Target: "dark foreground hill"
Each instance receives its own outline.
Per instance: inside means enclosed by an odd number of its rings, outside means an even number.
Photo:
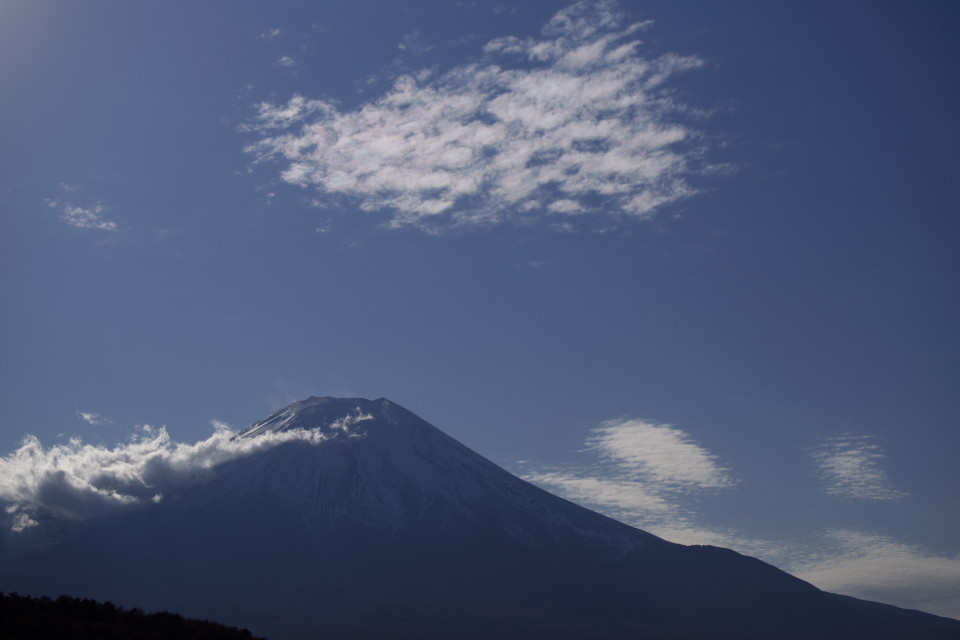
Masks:
[[[248,630],[234,628],[203,620],[188,619],[168,612],[146,613],[138,609],[127,610],[110,602],[101,603],[93,600],[60,596],[54,600],[46,597],[38,598],[0,593],[0,638],[10,640],[256,640]]]
[[[212,479],[156,506],[67,528],[55,538],[9,557],[0,567],[0,588],[35,594],[68,593],[224,621],[277,640],[315,638],[438,638],[750,640],[960,639],[959,621],[826,593],[763,562],[722,548],[676,545],[563,500],[504,471],[403,408],[387,400],[311,398],[282,409],[238,435],[239,441],[293,433],[302,435],[219,467]]]

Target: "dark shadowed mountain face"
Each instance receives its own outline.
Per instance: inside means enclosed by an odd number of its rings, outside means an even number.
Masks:
[[[220,466],[211,480],[153,507],[69,527],[42,543],[8,556],[0,570],[0,590],[92,597],[150,609],[166,609],[241,626],[276,640],[303,638],[584,638],[743,639],[960,638],[960,622],[826,593],[761,561],[719,548],[673,544],[575,505],[521,481],[389,400],[311,398],[288,406],[238,434],[237,438],[258,438],[274,432],[303,430],[304,436]]]

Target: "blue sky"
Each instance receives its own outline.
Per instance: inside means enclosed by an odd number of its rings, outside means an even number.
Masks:
[[[492,460],[562,495],[674,540],[722,544],[769,560],[827,589],[960,617],[958,368],[957,209],[951,181],[958,173],[957,8],[951,3],[722,3],[249,2],[163,3],[0,1],[0,336],[5,483],[26,434],[67,456],[128,446],[131,434],[165,425],[173,442],[192,443],[210,437],[212,419],[240,428],[293,400],[313,395],[389,397]]]

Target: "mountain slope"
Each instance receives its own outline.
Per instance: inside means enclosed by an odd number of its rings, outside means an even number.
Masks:
[[[237,435],[241,440],[294,431],[305,436],[220,466],[214,479],[152,508],[74,526],[53,542],[19,554],[1,566],[0,589],[94,597],[216,619],[273,638],[487,638],[960,638],[960,622],[826,593],[767,564],[722,548],[678,546],[573,504],[518,479],[389,400],[311,398],[282,409]]]

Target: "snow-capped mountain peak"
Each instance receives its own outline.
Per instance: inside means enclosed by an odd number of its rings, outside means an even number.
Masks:
[[[318,527],[361,526],[392,530],[443,531],[465,528],[483,530],[484,534],[540,544],[550,537],[549,546],[584,545],[601,547],[616,556],[643,545],[663,541],[572,504],[523,481],[453,439],[414,414],[387,399],[312,397],[286,406],[240,432],[237,437],[246,440],[274,433],[302,430],[311,434],[310,438],[285,443],[254,458],[238,461],[227,473],[220,487],[255,488],[293,506]]]
[[[229,441],[248,453],[214,466],[202,482],[154,506],[64,529],[64,538],[0,558],[0,590],[52,595],[63,593],[223,620],[281,640],[312,638],[506,638],[579,640],[600,637],[615,640],[649,637],[678,639],[847,640],[851,638],[940,640],[960,637],[960,622],[829,594],[760,561],[720,548],[676,545],[563,500],[517,478],[402,407],[384,399],[310,397],[275,412]]]
[[[325,434],[348,433],[356,433],[356,427],[359,423],[377,418],[390,422],[388,414],[398,406],[384,398],[371,401],[363,398],[340,398],[311,396],[305,400],[293,402],[240,432],[237,438],[249,438],[268,433],[277,433],[296,429],[319,430]]]

